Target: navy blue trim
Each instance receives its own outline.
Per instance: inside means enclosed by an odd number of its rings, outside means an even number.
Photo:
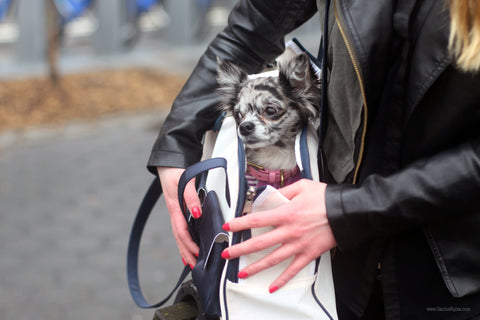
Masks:
[[[226,291],[226,287],[227,277],[225,277],[223,284],[223,296],[225,315],[226,320],[230,319],[229,318],[228,308],[227,304]],[[228,263],[227,268],[228,269],[229,262],[226,263]]]
[[[222,125],[224,119],[226,115],[226,111],[223,111],[220,115],[216,120],[213,127],[213,132],[218,132],[220,129]]]
[[[313,180],[313,175],[312,177],[310,158],[308,149],[307,138],[307,128],[303,128],[300,138],[300,156],[303,168],[302,175],[302,177],[311,180]]]
[[[238,173],[239,189],[236,207],[235,212],[235,217],[239,217],[242,215],[245,201],[246,200],[247,184],[244,171],[246,166],[246,159],[244,149],[244,145],[241,139],[237,137],[238,149],[237,153],[238,157]],[[226,283],[228,279],[232,282],[237,283],[238,281],[239,258],[229,260],[227,267],[226,276],[224,280],[223,287],[224,305],[226,320],[228,320],[228,310],[226,294]],[[240,243],[242,236],[242,232],[237,232],[232,234],[232,245]]]
[[[247,186],[244,169],[245,171],[246,162],[243,143],[239,137],[238,140],[238,165],[239,189],[236,207],[235,212],[235,217],[241,217],[242,215],[246,198]],[[227,272],[227,277],[231,282],[237,283],[238,281],[239,257],[235,259],[232,259],[228,265]],[[235,232],[232,236],[232,245],[239,244],[242,240],[242,232]]]
[[[244,242],[248,240],[252,237],[251,229],[247,229],[242,232],[242,242]]]
[[[315,292],[315,288],[316,280],[315,280],[311,287],[312,294],[317,303],[328,317],[330,320],[334,320],[332,316],[325,307],[320,301],[317,296]]]

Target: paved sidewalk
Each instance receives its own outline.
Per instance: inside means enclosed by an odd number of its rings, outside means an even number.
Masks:
[[[28,138],[12,138],[0,148],[0,320],[21,320],[32,319],[43,320],[126,319],[139,320],[152,318],[153,310],[142,310],[136,307],[129,296],[126,281],[126,252],[128,237],[136,209],[152,177],[144,168],[163,115],[159,113],[137,116],[121,117],[95,124],[80,124],[58,131],[39,130],[31,132]],[[171,234],[168,216],[162,200],[149,222],[142,244],[140,270],[143,287],[152,302],[169,291],[183,267]]]

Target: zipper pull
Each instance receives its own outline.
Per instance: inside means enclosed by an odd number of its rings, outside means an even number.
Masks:
[[[246,198],[242,214],[242,216],[251,212],[252,208],[252,205],[256,195],[256,191],[255,187],[251,186],[250,186],[246,193]]]

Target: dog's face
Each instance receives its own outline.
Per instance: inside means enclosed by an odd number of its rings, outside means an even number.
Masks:
[[[219,84],[219,91],[222,100],[220,108],[226,111],[234,116],[238,126],[238,134],[247,148],[255,149],[273,145],[284,147],[293,143],[296,135],[308,121],[313,121],[318,117],[320,96],[320,84],[310,65],[309,59],[305,53],[296,57],[284,65],[279,65],[279,77],[263,77],[248,79],[247,73],[232,63],[218,60],[218,73],[217,80]]]

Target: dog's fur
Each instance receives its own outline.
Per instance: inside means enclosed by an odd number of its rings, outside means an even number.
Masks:
[[[234,115],[237,124],[238,134],[244,143],[247,160],[268,169],[275,170],[283,169],[290,170],[296,167],[294,147],[296,134],[310,121],[315,122],[319,115],[319,108],[321,92],[321,85],[310,64],[307,54],[302,54],[279,66],[279,77],[262,77],[249,79],[247,73],[233,63],[218,59],[217,78],[221,100],[220,109]]]

